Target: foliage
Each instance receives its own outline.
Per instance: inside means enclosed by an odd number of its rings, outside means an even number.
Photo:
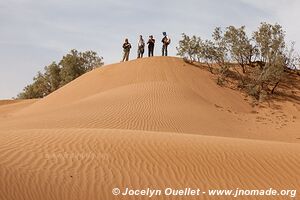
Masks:
[[[250,64],[252,63],[252,59],[254,51],[254,48],[251,43],[245,31],[245,26],[243,26],[239,28],[237,28],[233,26],[230,26],[226,28],[228,29],[224,35],[224,40],[225,40],[228,47],[228,49],[233,60],[236,61],[241,67],[244,74],[245,72],[245,67]]]
[[[26,86],[23,90],[17,97],[21,99],[43,98],[59,88],[70,82],[85,73],[95,68],[103,65],[103,58],[98,56],[96,52],[91,51],[79,52],[73,48],[69,53],[65,55],[59,63],[53,62],[49,65],[44,68],[44,72],[39,72],[33,79],[33,83]]]
[[[269,85],[273,85],[272,94],[275,90],[279,83],[283,73],[286,66],[286,59],[287,55],[285,55],[285,47],[286,49],[285,40],[285,34],[281,26],[277,24],[273,25],[265,23],[261,23],[261,24],[257,31],[253,33],[253,38],[255,41],[258,50],[258,54],[260,58],[260,62],[264,64],[259,67],[259,72],[255,78],[254,86],[256,87],[259,86],[257,92],[260,93],[267,90]]]
[[[178,51],[177,55],[179,55],[184,58],[189,60],[191,62],[197,61],[199,53],[201,44],[202,43],[201,38],[194,36],[190,37],[183,33],[182,34],[183,40],[179,41],[179,47],[177,47],[177,51]]]
[[[215,63],[219,66],[217,82],[220,85],[224,85],[227,78],[237,77],[238,81],[238,86],[246,90],[251,95],[258,99],[271,93],[274,93],[276,88],[280,83],[283,74],[285,69],[292,68],[296,69],[300,62],[299,56],[294,51],[294,42],[288,49],[285,41],[285,33],[279,24],[269,24],[264,22],[260,24],[257,30],[253,32],[252,37],[248,36],[245,30],[245,25],[238,28],[229,25],[224,31],[219,27],[214,29],[211,40],[201,40],[200,37],[194,36],[190,37],[183,33],[182,38],[179,43],[178,54],[191,62],[197,61],[207,63],[211,72],[211,65]],[[235,66],[240,66],[240,70],[235,68]],[[233,71],[236,75],[233,76]]]

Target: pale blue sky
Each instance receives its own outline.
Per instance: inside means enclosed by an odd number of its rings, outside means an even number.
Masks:
[[[63,55],[73,48],[80,50],[93,50],[103,57],[105,64],[118,62],[121,58],[123,38],[128,37],[133,46],[131,58],[136,58],[136,46],[138,35],[142,34],[146,39],[151,33],[158,41],[155,50],[155,55],[160,55],[161,49],[160,39],[162,31],[166,31],[172,39],[172,43],[170,47],[170,55],[176,56],[176,48],[181,33],[195,34],[205,38],[209,38],[214,27],[218,26],[225,27],[231,25],[239,26],[245,24],[249,32],[254,31],[261,21],[272,23],[279,22],[287,32],[287,40],[296,42],[296,48],[299,49],[300,26],[297,26],[300,15],[300,1],[294,0],[266,0],[262,2],[257,0],[154,0],[150,1],[136,0],[43,0],[0,0],[0,99],[15,97],[23,88],[27,84],[31,83],[33,78],[39,70],[43,70],[44,66],[49,64],[53,61],[59,61]]]

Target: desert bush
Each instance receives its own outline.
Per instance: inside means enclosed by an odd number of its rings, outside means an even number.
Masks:
[[[246,67],[247,66],[251,64],[252,62],[253,56],[254,58],[255,49],[252,45],[250,40],[247,35],[245,31],[245,26],[243,26],[239,28],[237,28],[233,26],[226,27],[226,31],[224,35],[224,39],[226,42],[232,60],[237,62],[240,66],[242,68],[242,72],[245,73]]]
[[[212,35],[213,40],[212,38],[213,49],[212,54],[213,52],[213,59],[220,67],[224,67],[228,68],[230,67],[226,66],[230,61],[228,53],[229,53],[228,50],[226,41],[224,37],[224,34],[221,28],[220,27],[216,27]]]
[[[21,93],[18,94],[17,98],[22,99],[42,98],[48,95],[54,91],[87,72],[95,68],[103,65],[103,58],[98,56],[96,52],[91,51],[79,52],[73,48],[69,53],[65,55],[59,63],[53,62],[49,65],[44,68],[44,72],[38,72],[37,74],[33,79],[33,83],[26,86]]]
[[[96,66],[100,66],[104,63],[102,63],[102,58],[98,56],[96,52],[89,51],[83,52],[78,52],[77,50],[73,49],[71,52],[64,56],[63,57],[59,64],[61,67],[60,75],[61,79],[60,85],[62,86],[70,82],[85,73],[91,70]]]
[[[222,67],[226,66],[228,62],[229,63],[227,58],[228,56],[226,45],[221,28],[217,27],[212,35],[213,39],[211,40],[207,40],[203,41],[200,37],[194,36],[190,37],[183,33],[182,38],[179,42],[179,46],[177,47],[178,55],[184,58],[184,60],[192,63],[196,61],[201,62],[205,62],[208,66],[210,71],[212,72],[211,64],[215,63],[219,65],[223,69],[223,73],[226,69]]]
[[[33,79],[34,82],[31,84],[26,86],[23,90],[23,92],[18,95],[18,98],[22,99],[41,98],[42,98],[48,94],[49,94],[50,90],[46,80],[46,78],[44,74],[40,72],[38,72],[38,73]]]
[[[261,23],[261,24],[257,31],[254,32],[253,37],[255,41],[259,54],[260,62],[265,64],[260,66],[259,71],[257,75],[254,79],[255,86],[259,86],[258,92],[268,91],[270,86],[272,87],[271,92],[273,94],[280,81],[283,73],[286,66],[286,58],[287,56],[285,50],[286,46],[285,45],[285,34],[281,26],[277,24],[273,25],[265,23]]]
[[[60,74],[61,70],[60,66],[54,62],[44,68],[44,73],[45,79],[47,83],[49,86],[49,90],[50,92],[48,94],[56,90],[60,87],[61,78]]]
[[[290,45],[286,47],[284,55],[285,57],[285,65],[287,69],[298,70],[300,69],[300,58],[299,54],[296,53],[294,48],[295,44],[295,42],[291,42],[291,44]]]
[[[201,43],[202,43],[201,38],[194,36],[190,37],[183,33],[182,34],[182,40],[179,41],[179,47],[176,47],[177,51],[179,52],[176,54],[182,57],[186,60],[190,62],[195,62],[197,59],[199,62],[199,57],[198,57],[200,49]]]
[[[281,80],[284,73],[285,69],[295,69],[299,68],[300,59],[294,50],[294,42],[288,48],[285,41],[285,33],[279,24],[270,24],[263,22],[252,35],[252,37],[248,37],[245,30],[245,25],[238,28],[231,26],[227,27],[224,33],[220,27],[214,29],[211,40],[196,40],[197,36],[189,37],[183,33],[183,39],[179,44],[178,51],[178,55],[182,56],[186,55],[192,62],[196,60],[207,63],[211,72],[211,64],[217,64],[218,70],[217,84],[221,85],[225,85],[227,78],[236,79],[238,88],[242,88],[250,95],[258,99],[264,98],[269,94],[274,93]],[[240,70],[235,67],[240,65]],[[233,71],[237,76],[233,76]]]
[[[214,58],[215,53],[215,49],[214,44],[213,42],[209,40],[205,40],[204,42],[203,40],[201,44],[200,42],[200,50],[198,52],[200,53],[197,56],[198,60],[203,62],[206,63],[209,68],[209,70],[212,74],[213,72],[212,64],[215,62],[215,56]]]

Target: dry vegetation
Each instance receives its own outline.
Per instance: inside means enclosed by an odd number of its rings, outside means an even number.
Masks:
[[[78,52],[77,50],[73,49],[61,59],[58,63],[54,62],[44,68],[44,72],[39,71],[33,79],[33,83],[26,86],[20,94],[19,93],[17,99],[27,99],[42,98],[46,96],[80,76],[85,73],[90,71],[95,68],[103,65],[103,58],[97,55],[97,53],[93,51]]]
[[[248,37],[244,26],[237,28],[233,26],[229,26],[223,31],[218,26],[214,31],[212,35],[212,40],[203,40],[197,36],[190,37],[182,33],[182,39],[179,43],[178,51],[178,55],[182,56],[186,61],[191,63],[200,62],[205,63],[208,67],[209,71],[217,75],[217,82],[219,85],[228,86],[240,89],[258,100],[270,99],[270,97],[275,98],[276,94],[282,94],[282,90],[276,92],[280,85],[289,85],[291,90],[299,81],[298,74],[299,76],[299,57],[294,50],[294,43],[287,45],[285,41],[285,33],[280,25],[276,24],[274,25],[265,23],[261,23],[257,31],[253,32],[252,37]]]

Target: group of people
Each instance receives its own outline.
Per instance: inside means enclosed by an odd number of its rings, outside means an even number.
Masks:
[[[171,41],[169,37],[166,32],[163,32],[162,45],[162,56],[167,56],[168,54],[168,45],[169,45]],[[126,38],[124,43],[123,46],[123,57],[122,61],[128,61],[129,59],[130,50],[132,46],[131,45],[129,42],[130,41]],[[138,42],[137,58],[142,58],[145,51],[145,42],[142,35],[140,35]],[[147,43],[148,47],[148,57],[152,57],[154,54],[155,39],[154,39],[153,35],[150,35]]]

